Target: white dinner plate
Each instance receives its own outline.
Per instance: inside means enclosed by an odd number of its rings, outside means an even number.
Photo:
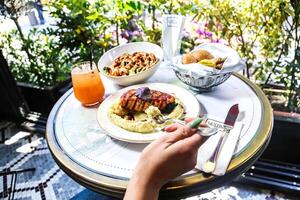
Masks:
[[[165,132],[159,131],[151,133],[143,133],[145,134],[134,132],[128,131],[124,129],[119,127],[111,122],[107,115],[109,109],[112,105],[114,103],[120,98],[122,94],[131,89],[135,89],[141,87],[149,87],[150,89],[168,93],[173,95],[177,97],[183,104],[186,112],[186,117],[197,117],[200,112],[200,106],[198,101],[195,96],[185,89],[174,85],[163,83],[145,83],[124,88],[111,95],[104,100],[98,108],[97,117],[98,122],[103,129],[105,130],[108,135],[116,139],[123,141],[135,143],[148,143],[156,139],[161,136]]]

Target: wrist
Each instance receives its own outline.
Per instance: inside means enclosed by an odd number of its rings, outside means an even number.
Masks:
[[[157,184],[156,184],[152,181],[150,181],[146,180],[146,178],[140,176],[136,177],[133,177],[132,182],[133,186],[139,189],[139,191],[143,191],[145,193],[153,193],[158,194],[160,190],[161,186]]]
[[[137,168],[134,173],[128,185],[125,197],[124,199],[133,199],[140,200],[138,199],[145,200],[149,200],[158,199],[160,189],[162,186],[162,184],[159,184],[158,181],[155,181],[154,177],[148,176],[140,170]]]
[[[138,182],[140,184],[153,190],[157,190],[159,191],[164,184],[164,182],[160,179],[162,178],[157,171],[155,174],[155,172],[156,170],[151,169],[148,164],[142,164],[137,166],[134,172],[133,177],[137,183]]]

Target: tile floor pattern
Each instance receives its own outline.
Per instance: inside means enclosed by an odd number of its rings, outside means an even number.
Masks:
[[[50,153],[45,140],[42,136],[23,131],[22,131],[14,127],[6,131],[6,136],[7,138],[4,144],[0,144],[0,171],[7,170],[13,170],[30,168],[34,167],[35,171],[18,174],[14,199],[19,200],[67,200],[73,197],[85,189],[70,178],[57,166]],[[238,199],[273,200],[287,199],[284,195],[268,191],[260,190],[243,186],[226,186],[202,195],[188,198],[185,200],[212,199]],[[7,199],[7,190],[10,190],[10,186],[11,176],[0,176],[0,199]]]

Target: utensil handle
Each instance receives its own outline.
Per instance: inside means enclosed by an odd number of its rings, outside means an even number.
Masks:
[[[196,119],[189,123],[190,128],[195,128],[205,119],[203,118],[196,118]],[[177,119],[173,119],[173,122],[177,123],[184,126],[185,124],[186,126],[186,122],[182,120]],[[201,127],[196,128],[200,131],[202,131],[205,129]],[[198,122],[199,121],[201,122]]]
[[[215,163],[218,156],[218,154],[223,143],[225,137],[227,133],[227,131],[223,130],[223,132],[214,151],[212,155],[209,160],[210,161],[214,163]]]
[[[190,121],[189,126],[191,128],[197,128],[203,120],[203,118],[198,118],[194,119],[191,123]]]

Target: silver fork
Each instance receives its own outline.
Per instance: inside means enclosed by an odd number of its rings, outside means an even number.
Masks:
[[[156,123],[161,124],[165,123],[167,121],[172,121],[173,123],[177,123],[182,125],[186,125],[185,121],[184,121],[180,119],[175,119],[161,115],[159,115],[153,118],[154,119]],[[198,133],[202,136],[207,137],[215,134],[219,131],[218,130],[217,128],[212,128],[208,127],[206,128],[202,127],[198,127],[197,130],[201,131]]]

